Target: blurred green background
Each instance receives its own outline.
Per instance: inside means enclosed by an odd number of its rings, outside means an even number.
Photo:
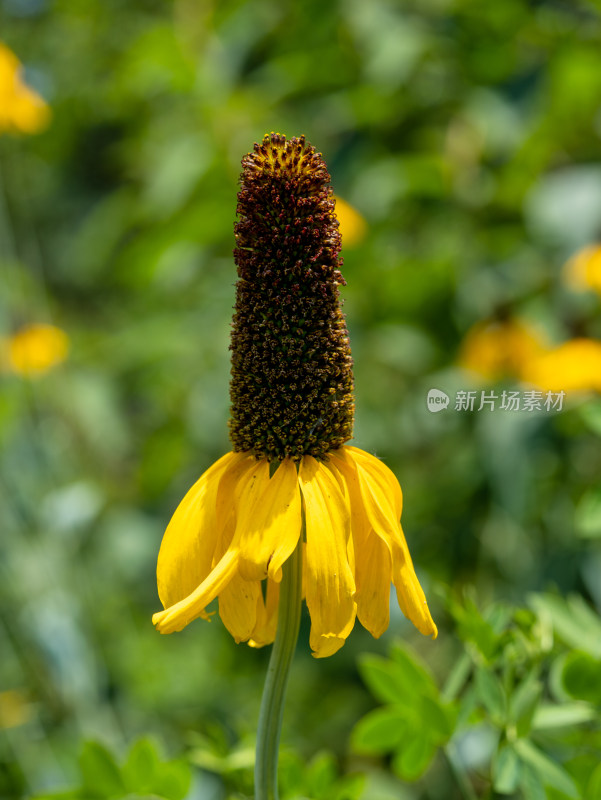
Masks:
[[[125,797],[107,754],[82,741],[102,742],[121,764],[131,744],[148,733],[164,756],[193,762],[192,777],[163,794],[206,800],[250,797],[253,738],[268,652],[235,645],[217,618],[166,638],[156,634],[149,618],[158,608],[154,570],[163,530],[180,498],[203,470],[228,449],[229,324],[234,300],[233,228],[241,157],[268,131],[307,136],[327,161],[335,193],[361,216],[342,221],[346,312],[355,362],[357,445],[384,458],[404,486],[404,529],[441,634],[435,642],[421,639],[393,604],[390,630],[377,642],[358,626],[341,652],[330,660],[311,659],[305,618],[290,687],[283,734],[290,797],[354,798],[601,797],[599,704],[601,575],[601,405],[588,362],[579,364],[583,386],[567,392],[562,412],[454,411],[455,392],[528,389],[509,368],[493,375],[461,368],[464,339],[475,325],[521,319],[551,348],[576,337],[601,340],[600,292],[568,286],[562,266],[571,255],[601,238],[601,14],[595,3],[554,1],[392,0],[286,3],[242,0],[3,0],[0,6],[0,40],[23,61],[23,80],[47,102],[52,115],[41,131],[0,131],[0,332],[4,345],[0,391],[0,798],[28,797],[79,784],[78,756],[88,785],[69,797]],[[423,777],[350,739],[354,725],[376,705],[358,665],[364,653],[386,654],[399,636],[463,708],[446,736],[447,759],[438,751]],[[521,752],[516,781],[500,779],[503,747],[512,748],[507,697],[532,668],[540,685],[536,702],[576,709],[552,742],[533,739],[577,789],[561,788]],[[66,333],[70,349],[62,362],[28,376],[6,355],[22,326],[50,323]],[[431,387],[451,396],[450,408],[432,415],[425,401]],[[466,656],[470,664],[453,693],[447,678]],[[565,658],[582,678],[580,689],[569,683]],[[495,680],[505,699],[495,720]],[[353,774],[364,775],[357,787],[340,783]],[[507,677],[514,651],[522,654]]]

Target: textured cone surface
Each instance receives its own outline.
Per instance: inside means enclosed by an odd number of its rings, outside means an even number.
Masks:
[[[241,189],[238,196],[235,258],[239,279],[236,285],[236,301],[231,340],[232,362],[230,434],[235,451],[252,451],[256,456],[278,461],[288,456],[298,460],[305,453],[322,460],[351,437],[354,412],[352,366],[348,334],[340,305],[338,285],[345,283],[340,272],[340,239],[327,169],[321,155],[301,137],[289,140],[278,134],[270,134],[242,160]]]

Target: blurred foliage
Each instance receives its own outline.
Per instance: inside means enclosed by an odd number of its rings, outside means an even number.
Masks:
[[[190,767],[182,760],[162,761],[152,741],[148,739],[138,739],[131,748],[123,765],[118,764],[111,753],[104,747],[96,742],[90,741],[84,744],[79,760],[79,767],[81,775],[81,787],[72,791],[60,792],[37,796],[35,800],[66,800],[70,799],[103,800],[125,797],[133,798],[150,796],[167,800],[184,800],[188,793],[191,781]]]
[[[305,135],[325,155],[343,211],[345,306],[354,354],[357,397],[356,444],[385,458],[405,489],[404,529],[442,634],[436,642],[421,641],[393,608],[390,629],[378,643],[358,628],[337,656],[316,664],[308,654],[306,621],[293,671],[284,726],[283,789],[286,797],[395,798],[551,797],[600,795],[598,693],[601,544],[601,401],[596,391],[568,391],[562,412],[427,411],[426,392],[491,389],[485,379],[459,363],[468,332],[519,320],[555,348],[579,339],[601,341],[600,294],[592,265],[578,285],[562,267],[576,252],[594,253],[601,236],[601,16],[594,2],[435,0],[342,0],[332,4],[237,0],[4,0],[0,6],[0,40],[23,63],[12,87],[52,112],[45,130],[13,122],[0,136],[0,787],[0,798],[29,797],[83,784],[91,764],[105,763],[105,780],[123,780],[128,748],[143,734],[167,743],[169,759],[186,752],[196,767],[188,798],[211,800],[249,796],[249,758],[268,653],[234,645],[218,621],[160,638],[149,620],[158,605],[153,569],[163,529],[180,497],[204,469],[228,449],[228,345],[235,273],[231,252],[240,158],[268,131]],[[27,329],[42,324],[64,332],[69,347],[45,371],[23,374],[6,355]],[[407,675],[418,683],[406,721],[367,754],[353,752],[371,718],[397,719]],[[369,695],[377,668],[399,672],[398,698]],[[520,389],[519,376],[495,376],[495,391]],[[78,772],[80,741],[104,742],[90,746]],[[125,783],[128,792],[149,793],[145,783]],[[399,632],[407,643],[384,657]]]
[[[567,600],[553,594],[532,594],[527,608],[516,608],[498,603],[482,616],[471,597],[449,598],[449,609],[465,646],[440,691],[431,673],[405,646],[393,645],[390,657],[364,656],[360,663],[362,676],[376,699],[385,705],[369,713],[356,725],[352,741],[355,751],[369,755],[392,754],[391,769],[404,781],[415,781],[429,771],[450,771],[465,797],[518,796],[526,800],[595,797],[600,787],[601,723],[599,686],[601,621],[576,595]]]

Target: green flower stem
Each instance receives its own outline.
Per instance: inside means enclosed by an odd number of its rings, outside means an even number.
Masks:
[[[299,633],[302,595],[302,534],[295,550],[282,567],[283,572],[280,591],[277,631],[268,667],[259,716],[255,768],[255,800],[278,800],[277,775],[279,744],[283,715],[285,695],[292,661]]]

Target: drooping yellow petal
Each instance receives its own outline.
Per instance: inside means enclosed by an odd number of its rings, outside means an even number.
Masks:
[[[341,637],[320,635],[312,625],[310,633],[310,646],[312,650],[312,655],[316,658],[323,658],[328,657],[336,653],[345,643],[347,637]]]
[[[306,529],[306,599],[311,617],[313,633],[313,644],[317,645],[317,639],[323,637],[334,637],[345,639],[353,628],[355,616],[354,598],[355,586],[353,575],[348,562],[347,547],[350,523],[350,511],[336,480],[328,469],[310,456],[303,456],[300,466],[299,479],[305,507]]]
[[[239,573],[239,559],[238,571],[219,594],[219,614],[224,624],[236,642],[247,641],[251,636],[256,625],[259,604],[263,602],[260,582],[244,580]],[[233,542],[237,519],[243,500],[253,480],[258,462],[253,457],[249,457],[226,475],[220,481],[217,504],[217,518],[221,521],[225,520],[219,541],[216,548],[214,559],[215,566],[230,548],[238,548],[239,541]]]
[[[396,513],[396,503],[388,485],[375,469],[350,452],[350,457],[354,461],[362,507],[365,513],[366,519],[371,529],[382,538],[390,549],[392,540],[397,532],[398,525]]]
[[[372,530],[360,548],[356,542],[356,556],[355,577],[357,588],[355,598],[357,605],[357,615],[361,623],[375,638],[379,638],[389,626],[391,575],[391,557],[390,552],[385,543]]]
[[[206,606],[224,590],[237,572],[238,551],[233,549],[228,551],[203,582],[189,595],[179,602],[163,611],[153,615],[153,623],[159,632],[166,634],[181,630],[194,619],[204,615]]]
[[[240,504],[235,537],[239,538],[240,556],[239,567],[241,576],[248,580],[261,580],[268,576],[275,580],[281,579],[281,567],[295,549],[301,531],[301,504],[295,463],[287,457],[280,464],[270,479],[269,474],[269,463],[265,461],[258,464]]]
[[[424,592],[417,577],[401,525],[399,525],[398,534],[394,539],[392,545],[392,578],[396,589],[398,602],[403,613],[417,628],[422,634],[437,637],[438,632],[429,610]]]
[[[363,506],[370,525],[386,545],[392,557],[392,579],[395,586],[400,607],[406,617],[411,620],[422,634],[437,636],[437,630],[429,611],[424,593],[417,578],[406,541],[396,513],[399,503],[398,493],[392,495],[389,477],[380,469],[372,466],[371,462],[360,456],[351,453],[354,459]]]
[[[390,468],[379,459],[367,452],[353,446],[345,446],[340,450],[347,451],[351,457],[363,464],[366,469],[370,469],[380,475],[383,480],[390,491],[390,495],[394,502],[394,506],[398,521],[401,517],[403,502],[402,489],[396,477]]]
[[[351,535],[354,551],[353,570],[355,574],[357,615],[362,624],[376,639],[388,628],[391,580],[391,557],[389,548],[381,538],[375,534],[368,520],[364,507],[357,472],[354,461],[355,454],[368,455],[357,449],[344,447],[330,453],[329,469],[342,478],[351,504]],[[383,480],[390,481],[389,477],[383,469],[382,474]]]
[[[254,478],[256,468],[259,462],[251,455],[246,455],[224,472],[219,482],[217,497],[216,512],[218,535],[213,558],[213,566],[215,566],[231,546],[238,548],[238,541],[233,542],[239,512]]]
[[[160,600],[166,609],[189,595],[200,585],[210,572],[219,531],[216,516],[216,499],[220,479],[244,460],[245,455],[229,452],[211,466],[191,488],[176,509],[167,528],[162,541],[157,563],[157,581]]]
[[[248,644],[252,647],[258,648],[270,644],[274,641],[276,633],[278,620],[278,612],[280,588],[280,583],[272,580],[268,579],[266,585],[266,594],[265,601],[261,594],[257,603],[256,625]]]
[[[260,582],[244,580],[239,574],[235,574],[230,581],[219,593],[219,615],[224,624],[237,643],[249,640],[254,630],[257,619],[257,607],[259,599],[262,598]]]
[[[351,537],[360,542],[364,540],[370,532],[371,527],[364,508],[354,456],[346,451],[351,448],[343,447],[329,453],[330,461],[326,466],[337,476],[338,480],[342,480],[346,489],[345,495],[348,499],[350,513]]]

